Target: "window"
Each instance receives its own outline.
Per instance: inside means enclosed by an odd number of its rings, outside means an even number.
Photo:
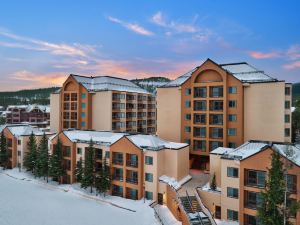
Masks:
[[[290,101],[285,101],[285,109],[290,109]]]
[[[86,94],[84,93],[83,92],[81,96],[83,100],[84,99],[86,98]]]
[[[210,101],[210,110],[215,111],[222,111],[223,109],[223,101]]]
[[[81,107],[84,108],[86,107],[86,103],[81,103]]]
[[[146,199],[149,200],[153,200],[153,192],[146,191],[145,194]]]
[[[227,187],[227,197],[232,198],[238,198],[238,189],[237,188]]]
[[[113,152],[113,160],[112,158],[113,164],[119,165],[123,165],[123,153],[117,152]]]
[[[21,145],[21,140],[18,139],[17,144],[20,145]]]
[[[261,194],[259,192],[255,192],[245,191],[245,207],[253,209],[257,209],[261,203],[262,201]]]
[[[20,156],[21,156],[21,151],[17,151],[17,155]]]
[[[153,182],[153,174],[151,173],[145,173],[145,181],[152,182]]]
[[[206,115],[204,114],[194,114],[194,123],[197,124],[206,124]]]
[[[232,94],[236,94],[237,92],[237,87],[236,86],[232,86],[228,88],[229,93]]]
[[[234,142],[228,142],[228,147],[231,148],[236,148],[236,143]]]
[[[296,175],[292,175],[288,174],[287,177],[287,190],[291,193],[297,193],[297,177]]]
[[[236,132],[236,128],[229,128],[228,131],[228,135],[231,136],[236,136],[237,130]]]
[[[284,133],[285,133],[285,137],[289,137],[290,135],[290,128],[285,128]]]
[[[206,127],[194,127],[194,137],[196,137],[205,138],[206,136]]]
[[[285,123],[290,123],[290,116],[291,115],[287,114],[285,116]]]
[[[207,90],[206,87],[197,87],[195,88],[194,89],[194,97],[206,98],[207,94]]]
[[[113,178],[114,180],[123,181],[123,169],[121,168],[114,168],[113,174]]]
[[[194,140],[194,151],[200,151],[205,152],[206,150],[206,141],[202,140]]]
[[[187,120],[191,120],[191,114],[185,114],[185,119]]]
[[[245,170],[245,185],[248,186],[252,186],[262,188],[266,187],[265,186],[266,172],[262,171],[249,170]]]
[[[234,221],[238,221],[238,212],[233,210],[227,209],[227,219],[230,220]]]
[[[190,139],[185,139],[185,141],[184,142],[190,145]]]
[[[210,115],[210,124],[215,125],[222,125],[223,123],[223,115],[221,114],[214,114]]]
[[[223,138],[223,129],[221,128],[211,128],[211,138],[217,138],[215,139],[222,138]]]
[[[222,147],[223,146],[223,142],[213,141],[211,141],[210,144],[210,151],[211,151],[219,147]]]
[[[77,154],[81,155],[82,153],[82,148],[77,148]]]
[[[291,91],[290,87],[285,87],[285,95],[290,95]]]
[[[82,127],[85,127],[86,124],[85,121],[82,121],[81,124]]]
[[[187,96],[191,95],[191,89],[190,88],[186,88],[185,91],[185,95]]]
[[[237,103],[236,100],[229,100],[229,108],[236,108],[237,107]]]
[[[105,153],[105,158],[109,159],[110,157],[110,153],[111,152],[107,151]]]
[[[194,101],[194,110],[199,111],[205,111],[206,109],[206,101]]]
[[[223,97],[223,87],[211,87],[210,90],[210,97]]]
[[[244,224],[247,225],[257,225],[259,224],[257,220],[259,220],[254,216],[246,214],[244,214]]]
[[[230,122],[234,122],[237,121],[237,115],[235,114],[230,114],[229,113],[228,118]]]
[[[77,93],[71,93],[71,101],[77,101]]]
[[[85,118],[85,112],[81,112],[81,117],[84,118]]]
[[[191,131],[191,127],[190,126],[186,126],[185,128],[185,132],[190,133]]]
[[[227,167],[227,176],[229,177],[238,178],[238,168],[231,167]]]
[[[191,102],[189,101],[185,101],[185,106],[186,108],[190,108],[191,106]]]
[[[149,156],[145,156],[145,164],[148,165],[153,165],[153,157]]]

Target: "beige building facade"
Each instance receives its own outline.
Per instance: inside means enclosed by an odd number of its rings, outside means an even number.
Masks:
[[[156,131],[156,104],[154,96],[128,80],[114,77],[103,76],[95,77],[87,77],[71,74],[64,83],[60,91],[56,93],[51,94],[50,101],[52,117],[51,115],[50,125],[51,131],[57,132],[71,128],[85,130],[111,130],[119,132],[135,132],[147,134],[154,134]]]
[[[287,142],[291,142],[291,113],[290,109],[291,99],[291,85],[270,77],[263,72],[246,63],[218,64],[209,59],[196,68],[161,87],[157,88],[157,132],[158,136],[172,141],[181,142],[185,142],[190,144],[191,164],[192,168],[209,169],[209,156],[211,151],[218,147],[237,147],[246,141],[258,139],[273,141]]]

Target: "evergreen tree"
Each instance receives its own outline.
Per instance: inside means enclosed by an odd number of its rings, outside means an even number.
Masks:
[[[40,140],[38,148],[37,167],[37,176],[40,177],[44,176],[44,179],[47,178],[47,183],[48,181],[48,176],[49,160],[48,141],[46,134],[44,133],[41,140]]]
[[[212,179],[212,180],[210,184],[211,191],[212,190],[214,190],[214,192],[217,188],[216,183],[216,179],[215,172]]]
[[[76,178],[77,182],[81,182],[82,181],[83,173],[83,162],[81,157],[80,159],[77,163],[76,168],[76,173],[75,171],[76,175]]]
[[[49,174],[53,179],[54,181],[58,181],[60,185],[63,176],[66,175],[66,171],[63,165],[63,158],[62,149],[62,145],[59,138],[58,137],[57,143],[54,147],[52,155],[50,156],[49,167]]]
[[[33,133],[34,132],[32,132],[29,138],[29,140],[27,144],[27,148],[28,152],[25,155],[24,162],[24,166],[26,169],[26,170],[31,172],[35,175],[36,175],[36,171],[37,157],[37,146],[36,139]]]
[[[105,197],[105,193],[110,189],[111,183],[110,167],[109,167],[106,159],[104,159],[104,164],[103,162],[102,167],[99,174],[96,175],[95,182],[95,186],[98,193],[102,193]]]
[[[0,166],[2,166],[4,170],[6,169],[9,161],[7,146],[7,144],[6,137],[5,137],[3,132],[1,133],[0,142]]]
[[[81,185],[81,187],[85,188],[90,187],[90,191],[92,194],[92,188],[94,184],[95,176],[94,171],[95,173],[95,153],[94,144],[91,138],[89,145],[90,146],[86,149],[85,156],[84,167],[83,171],[83,175]]]
[[[262,225],[280,225],[284,224],[284,214],[282,208],[284,204],[285,192],[285,183],[283,165],[282,161],[280,160],[280,156],[278,152],[273,151],[272,156],[271,167],[268,172],[268,180],[266,186],[266,192],[260,192],[262,200],[258,209],[258,219]]]

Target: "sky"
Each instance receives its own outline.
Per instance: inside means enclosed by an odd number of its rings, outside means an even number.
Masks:
[[[69,74],[79,74],[88,76],[105,75],[117,76],[129,79],[157,76],[164,76],[173,79],[199,65],[208,58],[218,63],[247,62],[271,76],[291,83],[300,82],[300,2],[295,0],[287,1],[278,0],[274,1],[248,0],[241,1],[194,0],[183,1],[175,0],[129,0],[125,1],[79,0],[74,1],[62,0],[29,0],[23,1],[15,0],[1,1],[0,10],[0,91],[4,91],[55,86],[60,86]]]

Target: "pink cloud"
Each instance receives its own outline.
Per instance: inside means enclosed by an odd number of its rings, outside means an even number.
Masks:
[[[288,64],[283,65],[283,69],[284,68],[288,70],[290,70],[300,68],[300,61],[296,61]]]
[[[276,58],[280,57],[280,54],[279,53],[274,51],[275,52],[264,52],[254,51],[250,51],[249,53],[252,58],[259,59],[265,59]]]

